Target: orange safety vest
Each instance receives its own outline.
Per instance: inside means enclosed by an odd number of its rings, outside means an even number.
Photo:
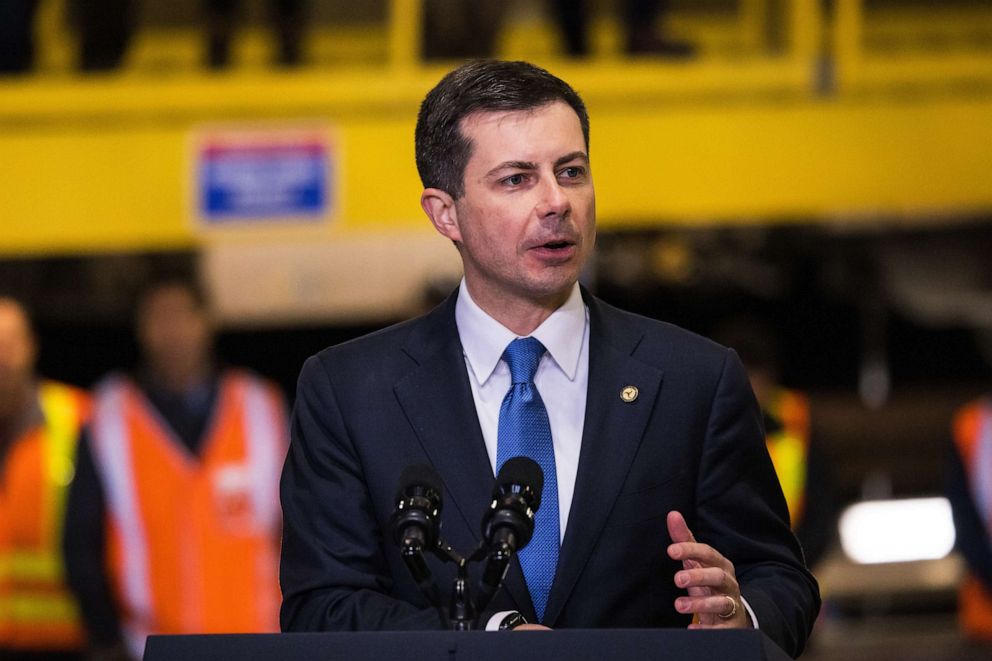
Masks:
[[[992,403],[985,401],[968,404],[956,415],[954,423],[954,440],[968,477],[970,489],[977,509],[985,525],[986,532],[992,542]],[[992,640],[992,593],[976,576],[970,575],[964,579],[959,590],[959,620],[962,630],[972,638]]]
[[[287,444],[288,428],[281,399],[273,387],[245,373],[230,371],[222,377],[212,420],[199,455],[194,456],[178,441],[134,383],[123,377],[112,377],[100,386],[95,397],[92,431],[93,455],[106,496],[108,513],[108,566],[122,612],[122,629],[129,647],[140,657],[147,634],[277,632],[280,595],[277,578],[280,517],[278,482]]]
[[[89,410],[88,398],[82,390],[54,382],[44,381],[38,386],[38,398],[44,422],[13,442],[0,473],[0,648],[27,651],[70,651],[83,649],[84,635],[77,604],[65,584],[62,545],[65,500],[68,486],[73,476],[75,453],[79,432]]]
[[[807,476],[810,429],[810,420],[808,400],[805,396],[797,392],[779,388],[772,396],[766,413],[781,424],[781,429],[766,436],[766,445],[776,471],[789,510],[792,528],[796,530],[804,513]]]

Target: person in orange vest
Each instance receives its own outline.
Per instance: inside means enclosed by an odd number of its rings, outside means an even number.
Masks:
[[[813,440],[809,401],[805,393],[782,386],[780,380],[780,365],[776,330],[769,324],[750,318],[739,318],[726,323],[715,334],[717,340],[735,349],[743,362],[756,398],[762,411],[767,447],[787,503],[792,527],[801,543],[808,566],[815,567],[836,537],[837,504],[828,468]]]
[[[64,582],[64,566],[61,549],[65,495],[74,471],[74,453],[81,426],[88,413],[89,401],[83,390],[35,376],[37,346],[29,317],[23,306],[14,299],[0,296],[0,659],[79,659],[85,641],[76,603]]]
[[[992,399],[982,399],[966,405],[956,414],[953,425],[954,451],[951,455],[947,484],[947,494],[951,504],[956,532],[956,544],[967,563],[969,571],[959,588],[958,615],[960,628],[967,637],[980,641],[992,641]]]
[[[243,370],[218,368],[212,358],[212,328],[204,296],[192,281],[168,277],[150,284],[139,296],[135,327],[144,362],[134,375],[110,374],[95,388],[93,416],[79,444],[77,475],[70,492],[67,517],[66,548],[69,583],[77,594],[94,649],[106,658],[140,658],[148,634],[278,632],[279,590],[277,581],[280,520],[278,482],[289,433],[282,399],[274,386]]]

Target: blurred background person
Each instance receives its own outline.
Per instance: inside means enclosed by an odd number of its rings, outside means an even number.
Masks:
[[[467,58],[492,57],[495,50],[496,39],[502,26],[507,3],[484,0],[473,1],[459,0],[425,0],[423,11],[423,53],[425,58]]]
[[[137,17],[140,6],[135,0],[69,0],[70,14],[79,34],[79,68],[85,72],[113,71],[121,67],[136,31]],[[244,4],[243,0],[202,0],[201,4],[205,31],[205,65],[212,69],[222,69],[230,65],[232,43]],[[302,62],[306,7],[306,0],[268,0],[269,18],[275,38],[275,63],[281,66],[295,66]],[[26,10],[17,10],[17,19],[23,24],[22,15]],[[30,5],[22,0],[13,0],[15,5]]]
[[[624,44],[626,52],[630,54],[651,54],[668,57],[683,58],[692,56],[696,50],[691,44],[673,39],[659,32],[657,28],[658,22],[668,10],[668,2],[664,0],[623,0],[620,2],[621,20],[625,40]],[[589,19],[588,0],[555,0],[554,6],[565,43],[566,51],[570,56],[584,56],[588,54]]]
[[[788,505],[792,528],[801,542],[808,567],[814,568],[834,541],[838,508],[829,469],[813,441],[809,401],[805,393],[784,387],[780,381],[781,370],[777,334],[772,326],[760,320],[742,317],[727,322],[716,331],[713,338],[737,351],[747,371],[751,385],[762,411],[767,447]]]
[[[283,66],[298,66],[302,60],[306,4],[304,0],[268,0],[270,19],[276,40],[276,64]],[[243,3],[242,0],[204,0],[203,3],[207,26],[207,65],[214,70],[229,66],[230,60],[231,42]]]
[[[27,72],[32,68],[34,57],[34,21],[38,6],[38,0],[4,0],[0,5],[0,74],[21,73]]]
[[[93,419],[80,442],[77,474],[69,496],[65,545],[70,585],[77,594],[95,652],[117,658],[140,658],[146,636],[153,633],[278,632],[279,592],[277,582],[278,540],[280,521],[277,488],[288,436],[283,400],[273,386],[244,371],[217,367],[212,355],[213,329],[203,292],[189,279],[166,277],[146,286],[137,300],[136,331],[143,362],[133,375],[111,374],[95,390]]]
[[[103,72],[115,70],[120,67],[134,33],[136,8],[134,0],[69,0],[69,12],[78,32],[79,46],[79,54],[78,67],[85,72]]]
[[[80,430],[90,407],[85,392],[67,385],[38,378],[35,371],[37,348],[31,323],[23,306],[14,299],[0,296],[0,657],[7,659],[79,659],[85,641],[77,607],[64,581],[64,566],[61,549],[65,495],[73,473],[73,458]]]
[[[953,513],[956,532],[956,544],[967,564],[969,572],[959,588],[958,614],[961,630],[969,638],[981,641],[992,641],[992,401],[986,398],[966,405],[957,414],[953,425],[954,451],[951,456],[947,490]]]

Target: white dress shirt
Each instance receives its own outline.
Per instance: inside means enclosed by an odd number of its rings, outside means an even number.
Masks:
[[[548,412],[554,450],[557,479],[561,538],[564,538],[576,479],[584,422],[588,379],[589,349],[588,311],[581,297],[579,285],[575,284],[567,301],[550,315],[531,335],[539,340],[547,350],[539,364],[534,381]],[[459,291],[455,312],[456,323],[463,348],[471,388],[484,440],[494,475],[496,470],[498,422],[501,405],[511,385],[511,378],[508,366],[501,358],[506,346],[518,336],[490,316],[475,303],[463,278]]]

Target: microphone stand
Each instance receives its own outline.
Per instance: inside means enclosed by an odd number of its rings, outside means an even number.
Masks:
[[[430,604],[437,610],[442,627],[448,628],[448,618],[442,606],[439,589],[433,580],[433,576],[424,556],[422,543],[414,540],[405,540],[401,548],[401,557],[418,587],[425,596]]]
[[[412,501],[407,514],[402,514],[406,500],[401,500],[394,515],[394,527],[398,525],[414,526],[414,532],[402,527],[402,539],[397,539],[403,561],[419,589],[436,610],[443,628],[459,631],[467,631],[479,627],[477,619],[494,598],[502,584],[518,543],[523,547],[529,542],[533,529],[532,500],[521,496],[511,496],[510,490],[503,494],[501,486],[500,493],[494,494],[490,513],[484,518],[482,539],[474,551],[466,558],[438,535],[439,524],[429,525],[440,509],[440,499],[435,503],[433,513],[421,511],[424,505]],[[453,562],[457,567],[447,613],[442,605],[440,592],[434,580],[424,554],[427,549],[443,562]],[[476,601],[470,591],[469,564],[483,561],[487,562],[477,585],[479,597]],[[540,469],[531,459],[515,458],[507,463],[517,462],[513,469],[525,476],[529,469],[522,461],[532,463],[537,478],[541,478]],[[507,482],[506,489],[521,489],[529,493],[531,483],[541,485],[541,479]],[[404,488],[401,492],[401,498],[408,498]],[[533,511],[537,509],[539,497],[534,502]],[[422,508],[413,510],[413,503]],[[508,479],[514,471],[509,470]]]
[[[457,567],[457,573],[452,589],[449,613],[448,628],[457,631],[467,631],[475,628],[476,606],[472,598],[469,587],[468,572],[468,560],[456,551],[447,543],[439,540],[438,546],[435,550],[436,554],[443,560],[455,563]]]
[[[481,612],[488,606],[501,587],[510,561],[514,555],[508,544],[504,543],[493,544],[487,547],[484,541],[471,557],[470,561],[478,561],[487,560],[483,573],[478,584],[479,595],[476,603],[477,611]]]
[[[467,560],[451,546],[439,538],[436,546],[430,550],[443,561],[455,563],[457,570],[457,574],[453,584],[449,608],[447,613],[442,605],[440,591],[433,580],[433,576],[424,556],[422,545],[412,540],[401,547],[401,557],[418,587],[433,607],[437,610],[442,627],[457,631],[467,631],[476,628],[477,613],[486,606],[496,591],[487,592],[483,603],[479,604],[472,597],[468,572],[469,563],[479,560],[486,556],[484,544],[479,546]]]

